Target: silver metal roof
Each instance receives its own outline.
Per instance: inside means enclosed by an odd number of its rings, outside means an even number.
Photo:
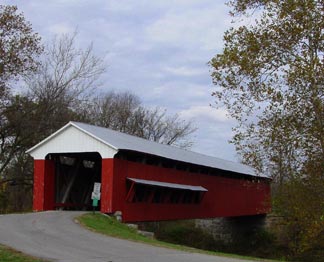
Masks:
[[[155,186],[164,187],[170,188],[187,190],[203,192],[207,192],[208,190],[205,188],[201,186],[196,186],[180,184],[164,182],[160,182],[156,181],[148,180],[133,178],[127,178],[127,179],[136,183],[147,185],[151,185]]]
[[[162,144],[126,134],[109,129],[78,122],[71,122],[67,125],[72,125],[91,136],[112,147],[117,150],[129,150],[153,155],[184,162],[209,167],[216,168],[222,170],[234,172],[247,175],[256,176],[256,174],[252,168],[242,164],[229,161],[182,149],[172,146]],[[260,177],[266,177],[265,175]]]

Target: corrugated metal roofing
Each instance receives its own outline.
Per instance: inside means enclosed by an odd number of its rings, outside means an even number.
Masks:
[[[156,181],[148,180],[133,178],[127,178],[127,179],[136,183],[147,185],[149,185],[163,187],[178,189],[189,190],[194,191],[205,192],[209,191],[207,189],[201,186],[196,186],[180,184],[173,183],[161,182]]]
[[[255,172],[251,167],[238,163],[217,158],[186,150],[171,146],[158,143],[112,130],[107,128],[100,127],[78,122],[71,122],[67,125],[72,125],[81,130],[87,133],[91,136],[118,150],[129,150],[149,154],[180,161],[193,164],[220,169],[221,170],[229,171],[247,175],[256,176]]]

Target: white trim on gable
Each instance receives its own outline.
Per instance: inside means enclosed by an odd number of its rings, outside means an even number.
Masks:
[[[48,141],[50,140],[60,133],[69,126],[71,125],[71,122],[69,122],[69,123],[65,125],[61,128],[43,140],[31,148],[26,151],[26,153],[31,154],[31,152],[32,152],[37,148],[44,144]]]
[[[85,132],[81,129],[76,127],[73,124],[69,123],[63,127],[53,134],[39,143],[35,146],[27,151],[34,159],[45,159],[46,155],[50,153],[71,153],[94,152],[98,152],[102,158],[113,158],[118,151],[114,148],[101,141],[95,137]]]
[[[118,148],[117,148],[111,144],[100,138],[92,134],[92,133],[85,130],[80,127],[73,122],[69,122],[69,124],[70,124],[76,128],[87,134],[91,137],[92,137],[97,140],[116,150],[117,152],[118,150]]]

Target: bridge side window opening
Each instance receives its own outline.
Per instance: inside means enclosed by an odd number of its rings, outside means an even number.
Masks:
[[[131,178],[127,178],[127,194],[126,201],[132,203],[142,203],[165,204],[199,204],[202,200],[204,195],[208,190],[200,186],[194,186],[179,184],[169,183],[146,180]]]

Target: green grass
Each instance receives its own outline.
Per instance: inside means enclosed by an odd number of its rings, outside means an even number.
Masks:
[[[36,259],[36,258],[26,255],[20,252],[10,248],[0,245],[0,261],[3,262],[41,262],[45,262],[45,260]]]
[[[275,261],[257,258],[217,252],[202,250],[180,245],[165,242],[154,239],[149,238],[139,234],[136,229],[131,228],[126,225],[119,222],[115,219],[111,217],[106,216],[99,213],[91,214],[93,213],[87,213],[77,218],[78,222],[85,227],[93,231],[106,235],[110,236],[129,240],[148,244],[156,246],[175,249],[183,251],[199,253],[235,258],[258,261]]]
[[[94,231],[107,235],[114,237],[136,241],[150,243],[155,241],[137,233],[137,230],[131,228],[124,224],[120,223],[116,220],[112,218],[102,215],[98,213],[92,214],[88,213],[77,218],[77,219],[81,224]]]

